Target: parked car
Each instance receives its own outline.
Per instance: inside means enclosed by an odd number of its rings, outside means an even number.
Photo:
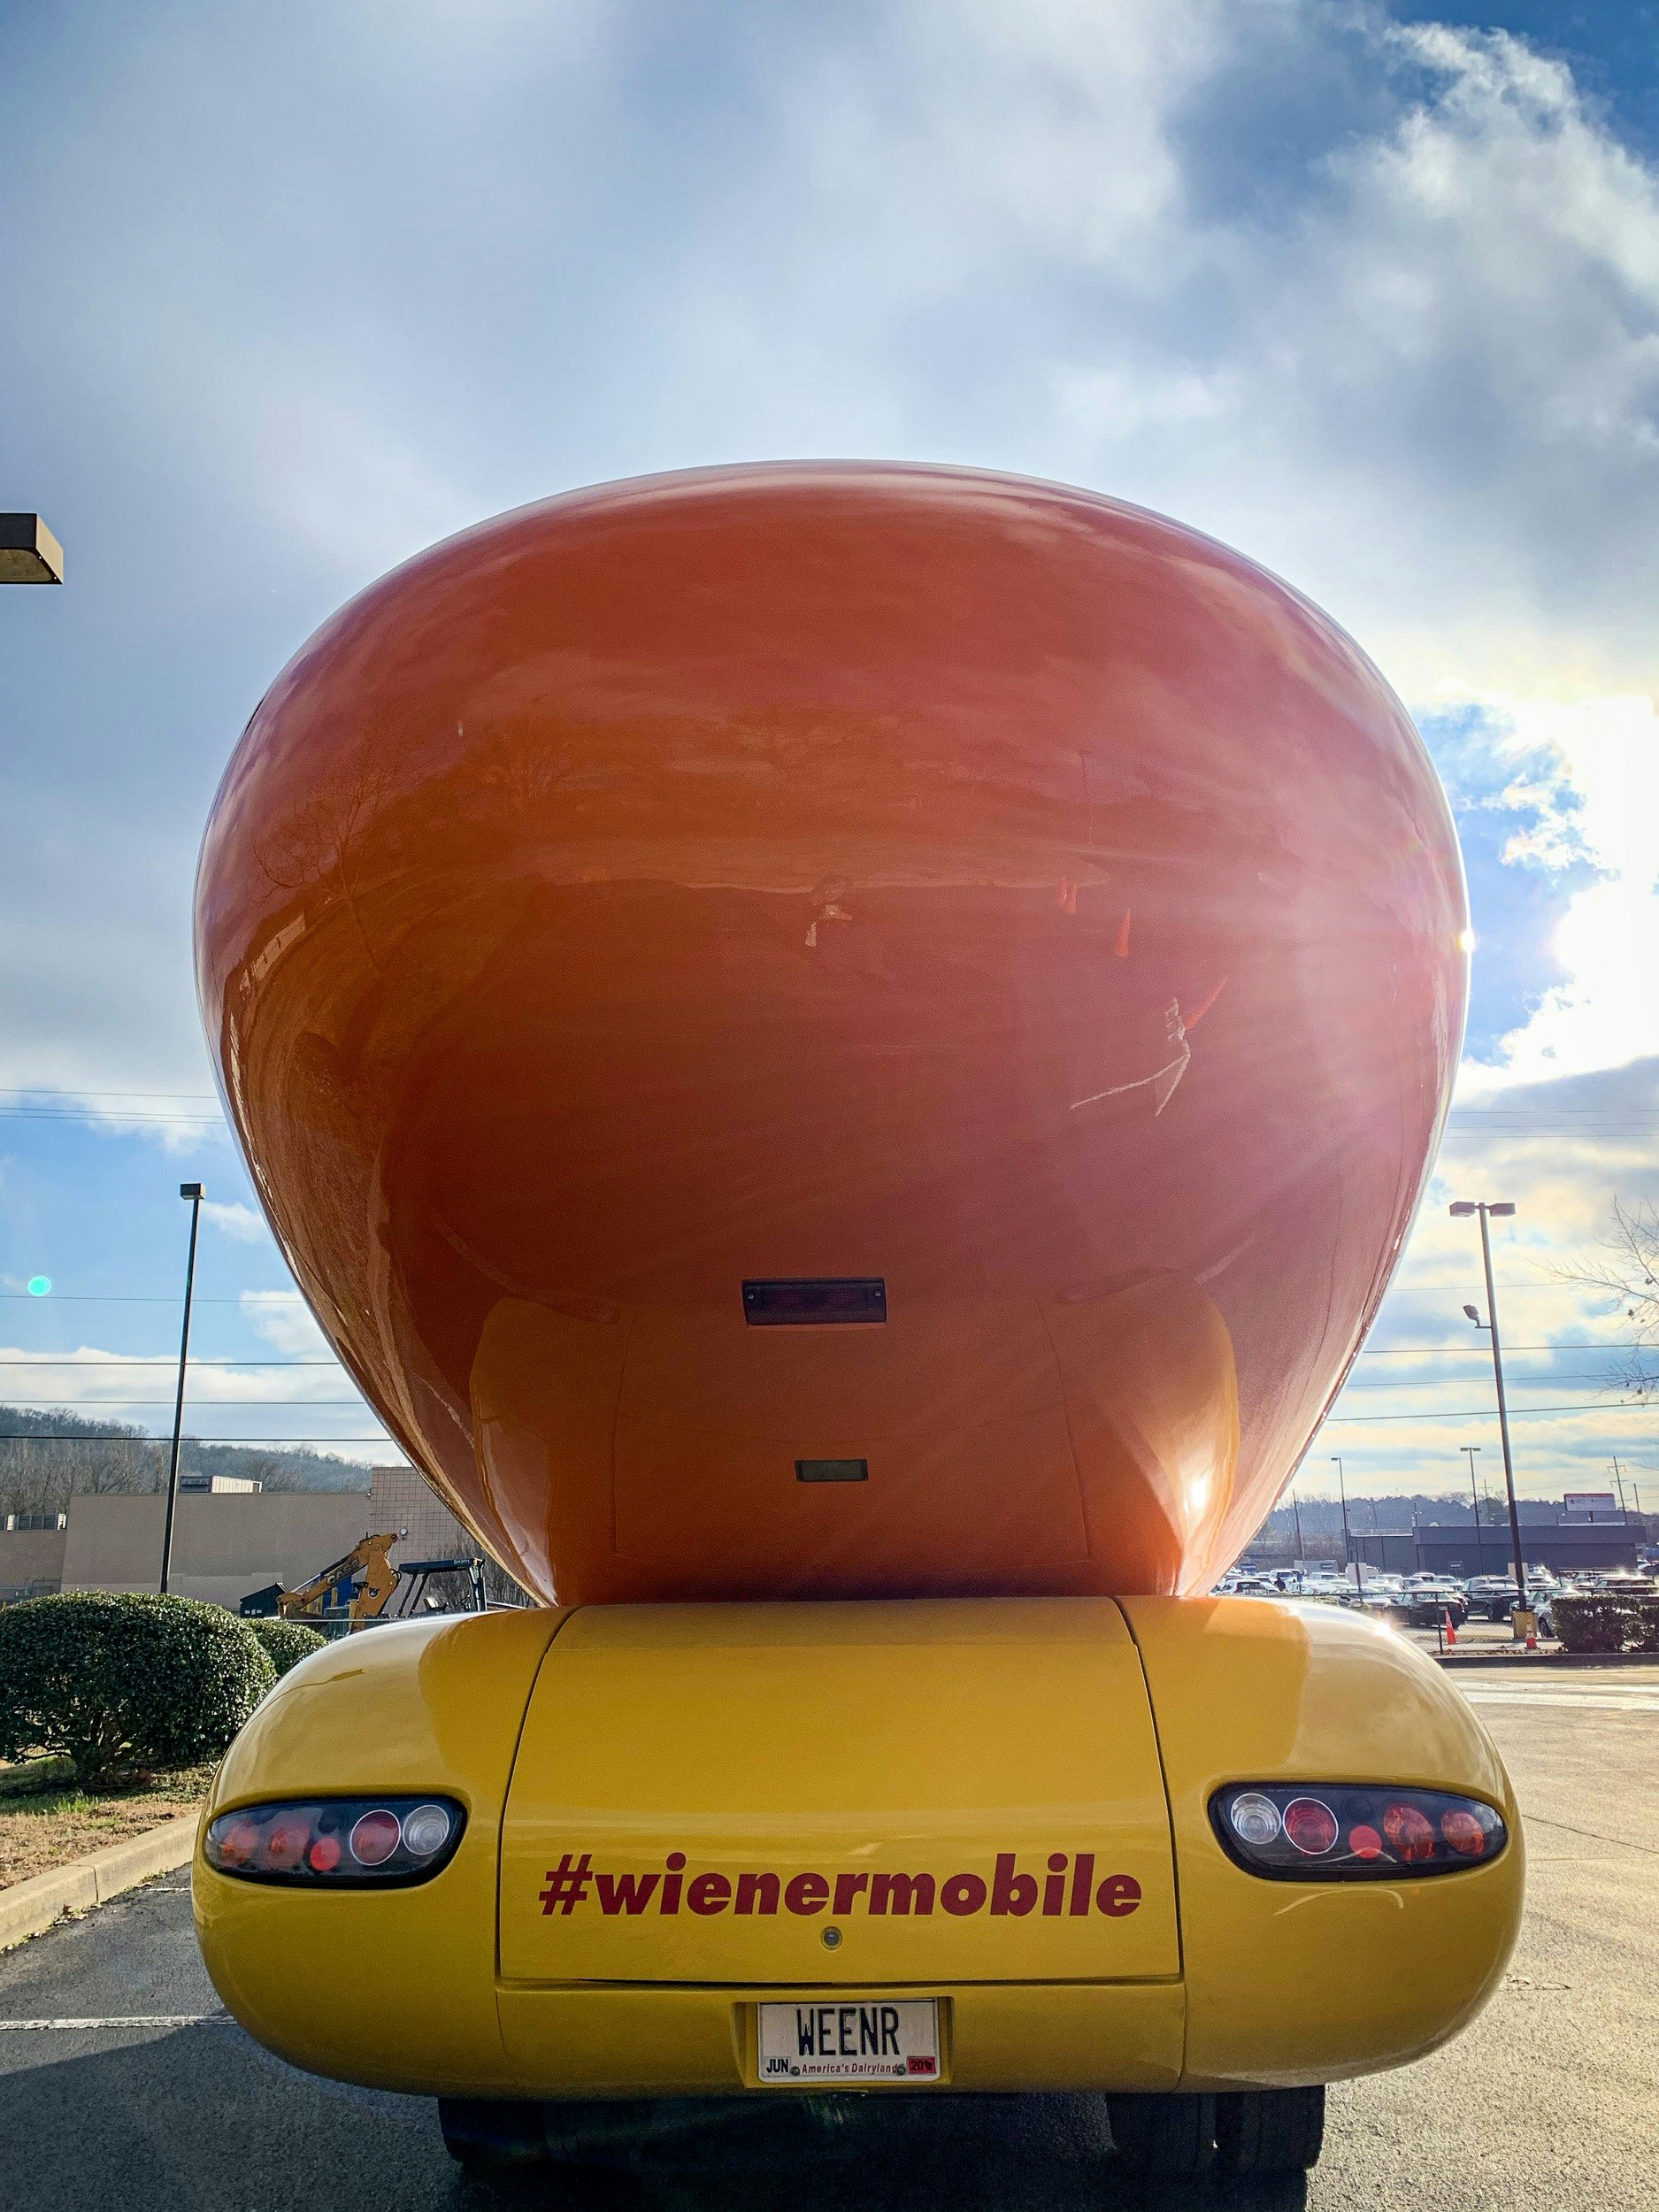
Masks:
[[[1470,1616],[1470,1600],[1463,1586],[1445,1578],[1411,1577],[1395,1600],[1395,1606],[1412,1627],[1432,1628],[1443,1625],[1448,1616],[1454,1627],[1462,1627]]]

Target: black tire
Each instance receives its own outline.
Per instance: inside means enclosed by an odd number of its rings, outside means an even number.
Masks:
[[[1319,2159],[1323,2141],[1325,2095],[1324,2085],[1222,2094],[1216,2099],[1216,2170],[1228,2174],[1292,2174],[1310,2170]]]
[[[548,2162],[549,2148],[541,2105],[534,2102],[439,2098],[439,2120],[447,2152],[471,2179],[496,2180],[538,2169]]]
[[[1150,2093],[1107,2096],[1108,2117],[1115,2150],[1125,2167],[1137,2173],[1170,2177],[1200,2177],[1210,2171],[1215,2153],[1217,2098],[1204,2093]]]

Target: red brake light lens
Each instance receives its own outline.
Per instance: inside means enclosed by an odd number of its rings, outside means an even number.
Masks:
[[[1497,1857],[1509,1841],[1504,1820],[1494,1807],[1481,1801],[1444,1792],[1363,1785],[1235,1784],[1216,1793],[1210,1802],[1211,1823],[1225,1850],[1242,1868],[1266,1878],[1294,1880],[1399,1879],[1454,1872]]]
[[[1312,1797],[1295,1797],[1283,1809],[1282,1822],[1285,1837],[1297,1852],[1306,1856],[1320,1856],[1329,1852],[1338,1841],[1340,1828],[1337,1816],[1329,1806]]]
[[[1384,1834],[1397,1856],[1406,1863],[1420,1863],[1432,1858],[1435,1846],[1435,1825],[1419,1808],[1409,1803],[1396,1803],[1389,1806],[1383,1816]]]
[[[402,1824],[396,1814],[383,1809],[377,1809],[363,1815],[353,1825],[348,1840],[351,1856],[361,1867],[376,1868],[387,1863],[402,1842]]]
[[[1440,1823],[1441,1835],[1453,1850],[1467,1859],[1477,1859],[1491,1855],[1490,1841],[1486,1830],[1479,1822],[1465,1810],[1455,1809],[1443,1814]]]
[[[308,1888],[404,1886],[426,1880],[447,1864],[458,1845],[466,1822],[463,1807],[447,1797],[387,1797],[369,1799],[321,1799],[251,1805],[219,1816],[211,1823],[204,1840],[204,1856],[214,1870],[242,1879]]]

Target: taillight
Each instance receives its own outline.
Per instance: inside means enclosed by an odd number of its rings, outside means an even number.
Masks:
[[[255,1881],[311,1888],[404,1886],[427,1879],[449,1863],[459,1841],[466,1819],[462,1807],[446,1797],[384,1797],[369,1799],[323,1799],[250,1805],[216,1816],[208,1828],[203,1848],[208,1864],[219,1872]]]
[[[1446,1873],[1487,1862],[1503,1851],[1509,1838],[1500,1813],[1483,1801],[1425,1789],[1304,1784],[1237,1784],[1217,1792],[1210,1802],[1211,1821],[1222,1845],[1234,1861],[1253,1873],[1274,1878],[1302,1880],[1401,1878]]]

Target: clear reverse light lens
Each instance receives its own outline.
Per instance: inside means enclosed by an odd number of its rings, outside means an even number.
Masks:
[[[1279,1809],[1269,1798],[1258,1793],[1246,1793],[1235,1798],[1229,1808],[1228,1817],[1233,1831],[1244,1844],[1259,1847],[1272,1843],[1279,1836],[1282,1824]]]
[[[403,1818],[402,1832],[404,1847],[417,1857],[426,1860],[441,1849],[449,1838],[451,1825],[449,1814],[442,1805],[428,1802],[417,1807]]]

